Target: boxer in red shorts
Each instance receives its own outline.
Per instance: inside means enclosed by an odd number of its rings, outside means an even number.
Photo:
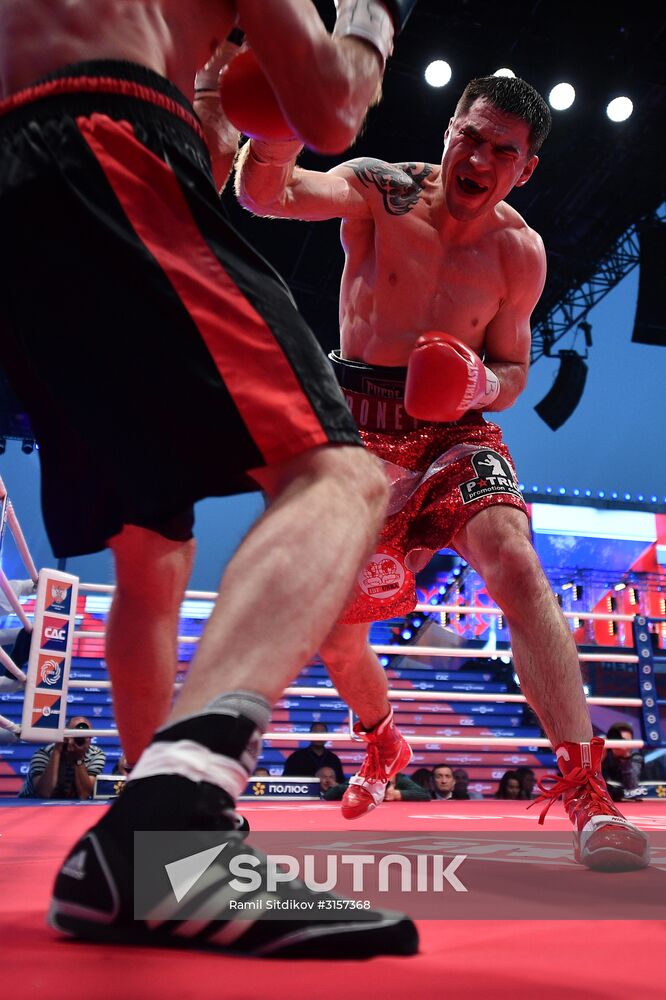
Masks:
[[[351,819],[381,803],[385,781],[410,760],[410,750],[393,726],[385,674],[368,644],[368,621],[410,610],[414,603],[413,576],[439,547],[450,545],[480,574],[509,624],[516,668],[525,694],[554,746],[562,776],[544,793],[547,803],[562,795],[574,827],[576,858],[593,869],[642,868],[650,859],[646,837],[619,815],[600,776],[603,741],[594,738],[583,691],[576,647],[532,545],[524,503],[518,491],[513,466],[497,429],[480,414],[510,408],[526,384],[530,354],[530,317],[545,281],[545,254],[541,239],[504,200],[513,188],[527,183],[538,163],[538,152],[551,127],[548,106],[530,85],[516,78],[486,77],[468,84],[448,125],[441,164],[414,162],[392,164],[369,158],[348,161],[323,174],[297,167],[298,141],[273,146],[253,140],[244,147],[237,165],[237,192],[243,205],[259,215],[310,220],[342,218],[341,238],[346,257],[341,290],[341,352],[333,364],[367,447],[383,459],[393,490],[379,551],[359,576],[351,604],[320,650],[336,688],[360,717],[355,731],[369,744],[366,759],[343,800],[343,813]]]

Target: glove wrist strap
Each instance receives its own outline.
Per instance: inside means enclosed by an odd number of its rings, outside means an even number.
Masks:
[[[392,18],[382,0],[336,0],[337,18],[332,37],[340,38],[351,36],[358,37],[372,45],[379,53],[384,64],[393,51],[394,26]]]

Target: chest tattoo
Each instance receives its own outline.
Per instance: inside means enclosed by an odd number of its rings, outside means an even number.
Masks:
[[[432,166],[428,164],[407,163],[399,164],[389,164],[369,158],[365,158],[353,165],[354,172],[363,185],[368,187],[372,184],[381,194],[385,210],[388,214],[397,216],[407,214],[417,203],[423,187],[423,181],[432,173]]]

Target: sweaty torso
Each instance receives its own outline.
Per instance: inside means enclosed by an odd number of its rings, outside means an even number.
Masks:
[[[468,227],[446,227],[440,165],[414,163],[374,166],[381,161],[355,161],[354,174],[368,192],[368,201],[372,208],[371,218],[345,220],[341,228],[346,257],[340,300],[342,353],[347,357],[374,365],[405,366],[417,336],[425,331],[436,330],[452,333],[479,353],[483,351],[486,328],[496,315],[507,292],[507,278],[504,263],[507,232],[526,228],[519,214],[502,202],[485,218]]]
[[[235,11],[233,0],[0,0],[0,89],[3,98],[67,64],[81,61],[107,59],[126,60],[142,64],[167,77],[188,96],[192,96],[194,75],[228,33],[234,21]]]

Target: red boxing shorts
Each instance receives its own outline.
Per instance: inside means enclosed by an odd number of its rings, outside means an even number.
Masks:
[[[411,611],[417,602],[413,566],[426,549],[430,554],[450,546],[457,533],[479,512],[491,506],[503,504],[528,512],[519,489],[511,456],[502,439],[500,428],[472,410],[456,423],[424,423],[411,418],[404,410],[404,380],[407,369],[381,368],[343,360],[336,351],[330,356],[341,388],[359,428],[364,445],[381,460],[391,487],[388,516],[374,553],[358,575],[355,592],[340,621],[345,624],[357,624],[401,616]]]

